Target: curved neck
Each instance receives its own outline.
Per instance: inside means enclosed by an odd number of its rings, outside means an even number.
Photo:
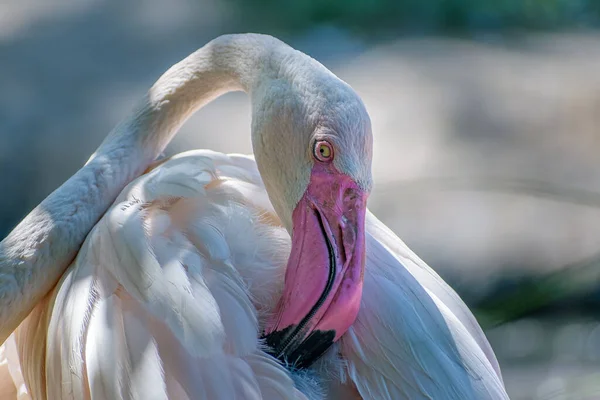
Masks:
[[[83,168],[52,193],[25,218],[0,244],[0,344],[4,341],[33,308],[54,286],[76,254],[87,235],[122,190],[131,180],[140,175],[165,148],[181,125],[198,109],[223,93],[234,90],[250,91],[259,79],[259,71],[265,67],[260,59],[275,47],[286,46],[274,38],[260,35],[233,35],[219,37],[168,70],[149,91],[139,107],[110,133]]]
[[[271,37],[259,35],[225,35],[212,41],[173,66],[159,78],[150,89],[137,109],[111,132],[87,163],[116,150],[126,148],[133,153],[128,158],[135,156],[143,160],[145,166],[161,153],[185,121],[200,108],[226,92],[242,90],[248,92],[256,85],[265,68],[265,63],[261,62],[264,57],[268,57],[268,50],[275,45],[281,46],[284,44]]]

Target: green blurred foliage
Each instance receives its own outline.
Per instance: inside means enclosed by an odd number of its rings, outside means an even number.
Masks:
[[[315,25],[331,25],[363,36],[375,36],[383,34],[412,33],[429,33],[462,34],[471,32],[486,31],[530,29],[556,30],[598,26],[600,19],[600,1],[596,0],[229,0],[241,11],[240,16],[247,29],[259,27],[282,32],[290,32],[306,30]]]
[[[565,266],[559,270],[540,277],[525,277],[513,285],[505,285],[495,293],[490,293],[481,303],[477,304],[474,311],[480,323],[487,329],[511,321],[546,311],[554,312],[562,308],[564,309],[577,310],[579,314],[590,310],[596,316],[600,298],[600,253],[589,258]]]

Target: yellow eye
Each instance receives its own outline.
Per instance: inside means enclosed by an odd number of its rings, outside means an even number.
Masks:
[[[318,161],[325,162],[330,161],[333,157],[333,148],[331,144],[326,141],[323,140],[315,142],[314,151],[314,156]]]

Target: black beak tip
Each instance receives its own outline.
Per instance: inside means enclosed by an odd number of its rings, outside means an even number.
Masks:
[[[268,347],[268,353],[279,360],[284,365],[289,368],[298,370],[310,367],[316,361],[329,349],[334,342],[335,334],[335,330],[323,331],[317,330],[310,333],[308,337],[302,341],[290,339],[288,333],[294,329],[293,325],[280,331],[275,331],[263,336],[264,341]]]

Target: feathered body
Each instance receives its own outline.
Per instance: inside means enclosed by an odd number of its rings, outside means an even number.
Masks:
[[[205,151],[193,151],[170,158],[130,184],[90,234],[77,257],[52,293],[44,300],[14,333],[23,375],[33,399],[74,399],[95,398],[118,399],[292,399],[305,398],[294,386],[287,370],[264,352],[257,337],[281,293],[290,240],[267,196],[253,158]],[[363,301],[357,320],[335,348],[314,366],[313,376],[325,389],[325,398],[347,399],[348,393],[363,399],[506,399],[495,357],[477,323],[457,295],[373,215],[367,219],[368,242]]]

